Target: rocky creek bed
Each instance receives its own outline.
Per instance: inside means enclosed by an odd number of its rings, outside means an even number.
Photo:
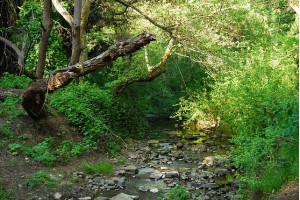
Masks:
[[[116,166],[116,170],[114,174],[106,175],[90,175],[80,171],[74,171],[72,175],[79,179],[80,184],[78,184],[65,194],[57,192],[45,198],[41,197],[37,197],[34,199],[57,199],[102,200],[106,199],[119,200],[128,200],[132,199],[151,200],[156,199],[177,185],[180,185],[188,189],[190,195],[189,199],[213,200],[230,199],[240,199],[236,193],[238,186],[238,182],[234,180],[233,175],[236,170],[229,158],[224,155],[229,147],[228,141],[229,137],[217,131],[206,131],[206,133],[199,131],[184,131],[178,128],[171,121],[171,126],[166,127],[165,125],[156,127],[148,137],[153,138],[156,134],[156,140],[135,141],[129,144],[122,154],[126,159],[126,165],[120,165],[117,159],[109,160]]]

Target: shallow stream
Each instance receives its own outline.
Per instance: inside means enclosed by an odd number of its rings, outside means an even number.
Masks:
[[[121,193],[137,196],[142,200],[153,200],[161,197],[173,187],[178,184],[188,189],[190,193],[190,199],[238,199],[236,192],[237,187],[236,182],[232,179],[235,169],[229,159],[224,155],[229,148],[229,137],[220,131],[212,130],[201,131],[189,129],[182,129],[180,124],[174,120],[157,118],[153,118],[150,122],[152,129],[148,136],[147,140],[135,143],[130,145],[125,153],[127,161],[126,165],[137,167],[136,173],[124,174],[125,178],[125,186],[115,189],[98,192],[97,196],[107,197],[111,198]]]

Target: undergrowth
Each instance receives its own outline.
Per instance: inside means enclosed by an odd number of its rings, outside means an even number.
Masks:
[[[92,165],[85,163],[82,165],[82,169],[87,173],[94,174],[109,174],[114,172],[115,171],[114,167],[111,163],[107,162],[103,162],[103,163],[92,164]]]

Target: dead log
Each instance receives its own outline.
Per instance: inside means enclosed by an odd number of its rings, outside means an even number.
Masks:
[[[74,65],[68,67],[64,69],[57,70],[51,73],[49,79],[41,79],[33,81],[27,88],[23,94],[22,99],[22,105],[27,113],[33,118],[37,118],[39,117],[44,104],[45,98],[45,93],[48,92],[50,93],[71,83],[75,78],[80,77],[99,69],[106,67],[118,58],[123,56],[128,55],[138,50],[156,39],[155,35],[148,33],[143,33],[135,37],[122,42],[118,42],[112,46],[107,50],[101,54],[93,58],[82,63],[78,63]]]

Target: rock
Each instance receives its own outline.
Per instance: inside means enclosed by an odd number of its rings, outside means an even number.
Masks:
[[[198,176],[199,178],[206,179],[213,178],[215,175],[211,172],[206,171],[202,171]]]
[[[209,183],[201,185],[201,188],[208,189],[215,189],[219,188],[219,185],[215,183]]]
[[[148,147],[144,147],[140,149],[142,151],[147,153],[151,151],[151,149],[147,146]]]
[[[138,168],[137,167],[133,165],[129,165],[129,166],[124,167],[119,170],[125,170],[125,173],[129,175],[138,174]]]
[[[138,158],[138,154],[133,152],[130,152],[128,155],[129,159],[137,159]]]
[[[202,200],[207,200],[212,199],[207,195],[203,195],[205,196],[201,196],[200,198],[197,199]]]
[[[157,140],[149,140],[148,143],[149,146],[152,147],[158,147],[159,145],[159,141]]]
[[[159,190],[157,188],[153,188],[149,190],[151,191],[149,192],[153,193],[157,193]]]
[[[16,152],[12,152],[12,154],[11,152],[12,156],[16,156],[20,153]]]
[[[160,171],[156,170],[152,173],[151,173],[149,177],[152,179],[158,179],[162,178],[163,175]]]
[[[95,198],[94,200],[109,200],[109,198],[100,196],[100,197]]]
[[[116,170],[114,174],[118,176],[119,175],[123,176],[124,174],[125,176],[126,172],[125,170],[118,170],[117,172]]]
[[[216,168],[214,171],[214,173],[218,176],[225,176],[228,172],[228,170],[223,168]]]
[[[176,148],[178,149],[182,149],[183,147],[183,143],[182,142],[178,142],[177,144],[176,142]]]
[[[115,184],[116,183],[114,179],[110,178],[111,179],[106,179],[105,181],[105,185],[106,184],[109,186],[111,186]]]
[[[60,193],[56,192],[54,195],[54,199],[59,200],[57,199],[61,199],[62,195]]]
[[[85,176],[84,172],[74,172],[73,175],[76,176],[80,177],[81,178],[85,178]]]
[[[193,145],[191,148],[191,151],[195,151],[202,152],[206,151],[206,146],[203,144],[195,144],[197,145]]]
[[[209,157],[205,157],[203,161],[203,165],[204,164],[208,166],[213,166],[215,163],[215,158],[211,156],[207,156]]]
[[[236,180],[235,180],[231,182],[231,186],[235,188],[239,188],[239,182]]]
[[[125,187],[125,178],[123,177],[115,177],[114,180],[117,184],[118,186],[122,188]]]
[[[172,183],[167,184],[168,187],[175,187],[177,184],[174,182]]]
[[[143,192],[147,192],[149,190],[144,186],[139,186],[139,188],[138,189]]]
[[[132,198],[133,197],[124,193],[121,193],[111,198],[111,200],[135,200]]]
[[[207,169],[207,165],[205,164],[200,164],[198,167],[198,169]]]
[[[180,179],[183,180],[188,180],[189,178],[189,176],[187,172],[183,172],[185,173],[180,174]]]
[[[182,152],[178,151],[172,151],[172,156],[176,158],[177,159],[182,159],[184,157]]]
[[[166,172],[165,174],[165,178],[178,178],[179,177],[179,173],[176,171],[169,171],[171,172]]]
[[[93,198],[89,197],[80,197],[82,198],[78,198],[78,200],[91,200]]]

